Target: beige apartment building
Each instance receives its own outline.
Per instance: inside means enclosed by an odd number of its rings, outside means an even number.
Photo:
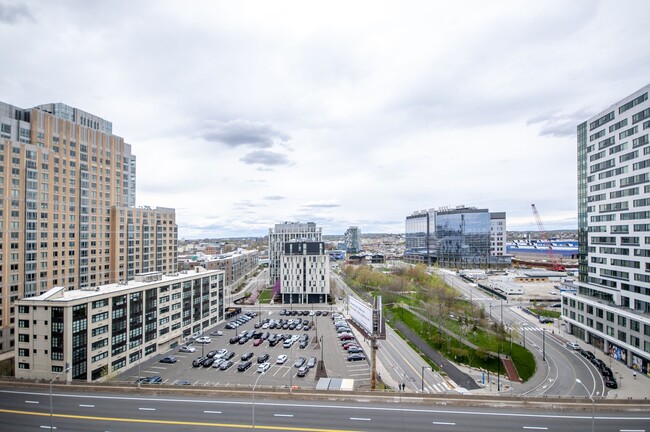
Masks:
[[[136,368],[140,362],[175,347],[192,334],[204,331],[224,319],[224,271],[211,271],[198,267],[194,271],[171,274],[152,272],[136,275],[134,280],[82,289],[72,290],[56,287],[38,296],[18,300],[15,330],[17,336],[15,364],[16,377],[28,379],[51,379],[54,373],[62,372],[69,366],[63,375],[66,381],[74,380],[95,381],[108,379],[129,369]]]
[[[71,290],[85,289],[131,279],[139,272],[155,271],[175,272],[176,229],[174,211],[170,209],[135,209],[135,194],[136,158],[131,152],[131,145],[112,132],[112,123],[94,115],[60,103],[50,104],[24,109],[0,102],[0,359],[13,357],[15,340],[12,333],[16,320],[16,302],[19,298],[37,296],[55,287]]]

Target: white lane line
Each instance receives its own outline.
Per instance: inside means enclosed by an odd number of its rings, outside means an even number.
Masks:
[[[51,430],[57,429],[57,427],[53,427],[41,425],[40,428],[43,429],[53,429]]]
[[[86,404],[79,404],[79,407],[92,408],[96,407],[94,406],[96,405]]]
[[[371,421],[371,419],[369,418],[365,418],[351,417],[350,420],[357,421]]]
[[[453,422],[439,422],[433,421],[432,424],[437,425],[454,425],[457,423]]]
[[[294,417],[294,415],[290,414],[274,414],[275,417]]]
[[[620,429],[620,432],[645,432],[645,429],[640,429],[636,430],[632,429]]]
[[[523,429],[536,430],[548,430],[548,428],[546,427],[540,427],[528,426],[524,426]]]
[[[154,411],[157,409],[155,408],[146,408],[140,407],[139,410],[144,411]]]
[[[202,411],[207,414],[220,414],[223,412],[219,411],[215,411],[207,410]]]
[[[39,404],[39,402],[37,401],[26,400],[25,403],[30,404]]]

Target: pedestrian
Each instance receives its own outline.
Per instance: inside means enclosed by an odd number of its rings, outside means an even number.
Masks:
[[[637,377],[636,372],[634,369],[633,374],[633,379],[637,380],[636,379],[636,375]]]

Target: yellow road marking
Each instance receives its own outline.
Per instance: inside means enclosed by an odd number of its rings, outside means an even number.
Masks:
[[[197,426],[212,427],[231,428],[250,429],[253,425],[204,422],[177,421],[169,420],[153,420],[130,418],[102,417],[94,416],[71,415],[62,414],[53,414],[53,417],[62,418],[87,420],[104,421],[157,424],[172,425]],[[256,423],[255,428],[259,429],[289,431],[314,432],[357,432],[359,431],[332,429],[327,429],[280,426],[258,425]],[[49,417],[50,413],[44,413],[16,410],[0,409],[0,413]]]

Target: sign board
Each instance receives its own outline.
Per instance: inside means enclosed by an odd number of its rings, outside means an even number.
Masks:
[[[373,333],[373,310],[372,306],[354,297],[349,297],[349,305],[350,317],[366,331],[369,335]]]

